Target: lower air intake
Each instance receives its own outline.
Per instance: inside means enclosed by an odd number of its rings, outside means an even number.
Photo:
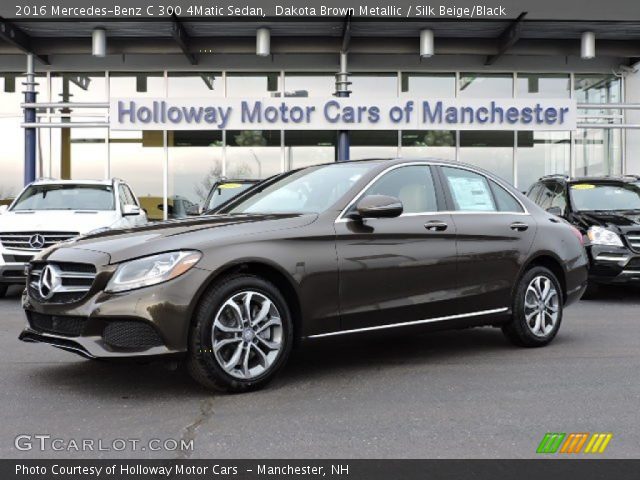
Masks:
[[[112,347],[118,348],[141,349],[145,349],[163,345],[163,342],[155,328],[148,324],[136,321],[113,321],[108,324],[103,333],[103,337],[105,342]]]

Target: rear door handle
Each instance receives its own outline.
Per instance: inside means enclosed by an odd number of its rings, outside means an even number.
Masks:
[[[510,228],[515,231],[525,231],[530,227],[526,224],[521,222],[515,222],[510,225]]]
[[[444,222],[440,221],[431,221],[424,224],[425,229],[429,231],[444,231],[448,228],[448,224]]]

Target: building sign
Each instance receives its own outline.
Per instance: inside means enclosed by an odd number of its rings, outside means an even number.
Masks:
[[[199,98],[113,98],[110,104],[110,127],[115,130],[335,130],[571,130],[576,129],[576,101],[561,99],[485,99],[423,99],[373,98],[369,100],[350,98],[286,98],[231,98],[221,99]]]

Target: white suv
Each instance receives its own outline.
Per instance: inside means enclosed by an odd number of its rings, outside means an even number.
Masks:
[[[36,253],[54,244],[98,229],[117,228],[127,228],[147,223],[147,217],[128,185],[120,179],[100,181],[56,180],[39,180],[28,185],[17,197],[9,207],[0,206],[0,297],[4,296],[9,285],[14,284],[25,284],[24,267]]]

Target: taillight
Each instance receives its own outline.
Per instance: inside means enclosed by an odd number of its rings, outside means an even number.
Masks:
[[[584,238],[581,232],[575,227],[571,225],[569,225],[569,227],[578,240],[583,247],[584,245]]]

